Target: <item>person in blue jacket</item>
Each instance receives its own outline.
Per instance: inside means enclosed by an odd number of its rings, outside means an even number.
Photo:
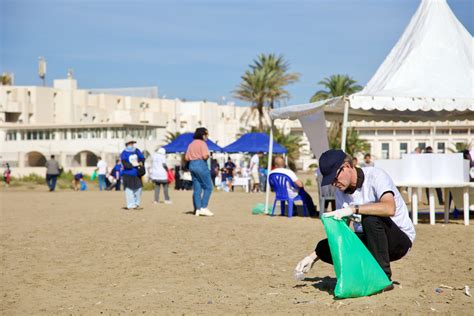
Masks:
[[[125,147],[120,156],[123,168],[122,175],[123,184],[125,192],[127,206],[125,207],[130,210],[135,209],[142,209],[140,205],[142,189],[143,186],[141,177],[144,175],[144,166],[145,158],[141,151],[135,147],[136,142],[133,137],[127,136],[125,140]]]
[[[116,191],[120,191],[122,175],[122,165],[120,159],[117,159],[114,167],[111,172],[111,175],[115,178],[116,182],[115,185],[115,189]]]

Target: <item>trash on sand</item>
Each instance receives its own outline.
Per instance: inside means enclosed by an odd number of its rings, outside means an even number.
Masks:
[[[472,296],[470,292],[470,289],[468,285],[465,285],[464,290],[464,294],[469,297],[473,297]]]

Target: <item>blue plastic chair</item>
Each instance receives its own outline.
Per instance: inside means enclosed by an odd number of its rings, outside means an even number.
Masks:
[[[299,190],[295,183],[291,180],[289,176],[281,173],[271,173],[269,177],[269,181],[270,185],[275,191],[276,195],[271,215],[274,215],[275,208],[277,201],[281,201],[281,215],[283,216],[285,213],[285,201],[289,202],[288,203],[288,217],[293,217],[293,207],[295,201],[302,201],[303,203],[304,216],[307,216],[307,208],[302,197],[298,194],[295,198],[290,198],[288,194],[288,186]]]

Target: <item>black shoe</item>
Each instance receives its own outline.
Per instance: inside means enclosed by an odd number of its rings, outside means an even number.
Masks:
[[[394,286],[392,282],[391,284],[384,288],[381,292],[381,293],[390,291],[394,289]]]

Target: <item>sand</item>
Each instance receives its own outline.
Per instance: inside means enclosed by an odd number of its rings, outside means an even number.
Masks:
[[[191,192],[171,192],[173,205],[152,205],[152,191],[143,194],[143,211],[124,211],[124,192],[76,192],[66,191],[50,193],[43,188],[32,191],[11,188],[0,193],[1,315],[52,314],[202,314],[273,314],[386,313],[419,314],[432,313],[473,314],[474,299],[464,295],[462,290],[442,289],[441,294],[435,291],[442,283],[453,287],[474,286],[474,226],[463,226],[461,221],[454,221],[447,225],[418,224],[415,246],[406,258],[392,264],[393,279],[400,283],[393,291],[365,298],[335,300],[332,294],[336,279],[332,266],[318,262],[303,281],[293,280],[292,272],[297,262],[304,257],[325,234],[320,220],[310,218],[251,215],[252,206],[264,200],[264,194],[230,193],[218,192],[212,195],[210,208],[217,215],[212,218],[196,217],[188,213],[191,209]]]

